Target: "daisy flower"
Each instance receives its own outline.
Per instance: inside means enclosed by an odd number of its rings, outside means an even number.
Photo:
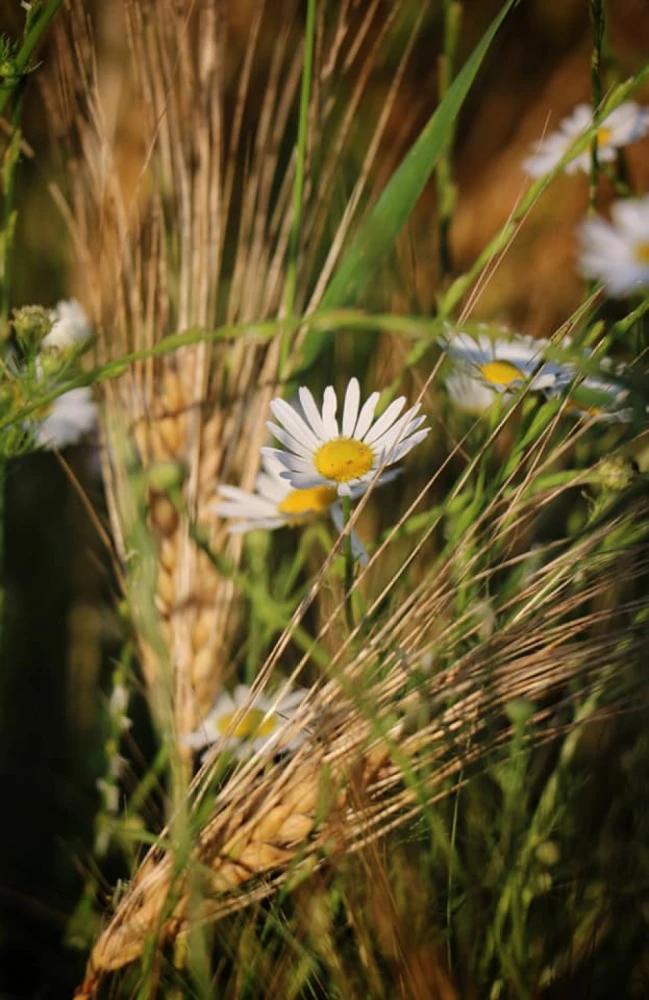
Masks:
[[[182,743],[199,751],[218,742],[222,751],[230,750],[240,759],[251,753],[273,753],[292,749],[300,745],[307,736],[304,730],[286,732],[285,722],[290,719],[307,694],[306,689],[296,688],[278,699],[259,694],[250,699],[250,688],[239,684],[232,695],[224,691],[218,696],[209,714],[194,732],[183,737]]]
[[[623,297],[649,287],[649,195],[642,198],[614,202],[611,208],[612,223],[600,217],[586,220],[582,223],[579,233],[579,265],[583,276],[602,282],[607,293],[614,297]]]
[[[600,422],[629,422],[633,415],[632,409],[624,405],[628,400],[628,389],[618,382],[604,376],[588,376],[575,383],[575,378],[579,376],[574,368],[567,368],[564,376],[557,379],[556,383],[547,392],[547,398],[568,397],[565,410],[575,415],[593,418]],[[614,374],[610,360],[605,358],[601,362],[601,366],[604,371],[610,370],[612,375]],[[623,371],[618,369],[619,374]]]
[[[96,428],[97,410],[90,387],[80,387],[71,390],[58,397],[41,417],[40,423],[30,419],[30,425],[34,430],[36,441],[45,449],[61,449],[69,445],[77,443],[83,436]]]
[[[284,468],[274,455],[264,454],[262,458],[262,470],[255,480],[255,492],[251,493],[236,487],[225,485],[219,486],[218,493],[222,499],[211,507],[221,517],[237,519],[227,529],[232,533],[239,533],[257,529],[273,530],[287,525],[297,526],[325,512],[329,513],[339,534],[343,529],[343,516],[336,489],[330,486],[318,486],[306,489],[294,489],[289,482],[281,477]],[[364,565],[368,560],[367,552],[353,530],[351,537],[353,555]],[[388,478],[394,478],[395,472]]]
[[[529,176],[535,178],[546,176],[553,170],[573,145],[593,124],[592,108],[586,104],[580,104],[560,123],[558,131],[536,142],[533,155],[524,160],[523,167]],[[623,103],[602,120],[597,130],[598,148],[598,158],[600,162],[613,162],[618,149],[636,141],[649,132],[649,110],[631,101]],[[590,150],[586,150],[565,165],[565,173],[572,174],[580,171],[589,172],[591,160]]]
[[[543,353],[549,342],[527,336],[493,336],[482,326],[475,334],[464,332],[455,334],[442,340],[442,345],[449,357],[455,364],[455,369],[447,378],[446,382],[449,395],[454,403],[461,408],[476,413],[483,412],[492,404],[496,396],[513,392],[529,380],[531,390],[547,388],[553,384],[560,370],[559,366],[543,360]]]
[[[41,342],[41,349],[48,351],[64,351],[74,348],[91,337],[91,328],[85,312],[79,302],[73,299],[60,301],[50,313],[52,324],[51,329]]]
[[[428,435],[429,428],[419,430],[426,417],[417,415],[420,403],[402,413],[406,397],[395,399],[376,421],[374,417],[380,394],[374,391],[360,407],[360,388],[357,378],[351,378],[346,389],[340,427],[336,417],[338,401],[332,385],[325,388],[322,411],[318,409],[311,391],[304,387],[298,389],[302,413],[279,397],[271,402],[271,411],[280,425],[268,422],[269,430],[286,450],[263,448],[262,453],[274,456],[283,468],[281,478],[288,480],[296,490],[332,487],[339,496],[359,496],[365,491],[380,467],[396,463]]]

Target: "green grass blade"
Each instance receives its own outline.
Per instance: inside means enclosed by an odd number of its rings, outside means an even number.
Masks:
[[[494,20],[454,81],[443,99],[402,162],[396,170],[351,244],[322,299],[321,308],[328,309],[355,301],[375,273],[378,265],[407,221],[449,140],[458,114],[488,50],[499,28],[517,0],[508,0]],[[310,330],[303,344],[302,364],[309,368],[321,351],[328,336],[327,332]]]

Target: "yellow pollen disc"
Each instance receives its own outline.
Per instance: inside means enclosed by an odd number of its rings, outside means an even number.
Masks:
[[[294,516],[304,516],[310,514],[316,514],[326,510],[335,502],[337,496],[336,488],[324,486],[305,489],[292,490],[278,505],[278,510],[286,514]]]
[[[522,372],[512,363],[506,361],[492,360],[480,366],[480,371],[484,379],[489,383],[501,385],[508,385],[514,381],[524,377]]]
[[[333,480],[338,483],[344,483],[362,476],[371,470],[374,459],[374,453],[370,446],[354,439],[340,437],[327,442],[318,449],[314,456],[314,463],[317,470],[324,478]]]
[[[644,241],[635,245],[633,249],[633,255],[637,263],[645,266],[649,265],[649,241]]]
[[[242,717],[234,730],[230,729],[235,712],[225,714],[218,720],[218,728],[221,734],[240,739],[263,737],[270,735],[276,727],[276,718],[272,715],[268,716],[262,724],[265,713],[257,709],[251,709]]]
[[[599,129],[597,133],[597,137],[598,145],[601,146],[605,145],[609,143],[612,137],[612,129],[605,127]]]
[[[604,413],[603,408],[593,405],[583,404],[573,401],[569,401],[566,406],[567,411],[585,414],[592,416],[598,416]]]

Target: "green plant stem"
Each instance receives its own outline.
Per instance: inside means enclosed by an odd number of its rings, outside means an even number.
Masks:
[[[585,724],[597,709],[602,692],[598,687],[575,711],[572,726],[563,743],[556,766],[546,784],[531,821],[525,840],[500,894],[490,935],[480,964],[484,975],[498,945],[502,939],[507,917],[511,912],[513,920],[521,919],[521,914],[516,912],[521,905],[522,894],[529,872],[531,861],[538,846],[550,836],[556,821],[561,779],[572,762]]]
[[[9,99],[15,87],[20,84],[22,78],[28,70],[30,60],[38,44],[46,29],[62,5],[63,0],[49,0],[32,22],[14,61],[14,78],[9,82],[3,83],[0,87],[0,114],[2,114]]]
[[[22,112],[24,89],[23,80],[19,86],[19,97],[14,106],[12,116],[12,133],[6,153],[2,173],[3,203],[2,280],[0,286],[0,317],[6,321],[9,317],[12,273],[12,256],[15,227],[15,199],[16,175],[20,152],[20,121]]]
[[[452,153],[455,130],[455,121],[449,130],[448,138],[439,158],[436,174],[438,198],[439,277],[442,282],[452,271],[452,257],[449,239],[455,200],[455,188],[452,177]],[[439,100],[443,102],[452,81],[462,9],[458,0],[444,0],[444,21],[443,52],[439,60]]]
[[[353,597],[352,593],[354,580],[354,560],[351,537],[351,532],[348,532],[344,541],[345,573],[344,583],[345,595],[345,610],[347,625],[351,632],[354,628]],[[341,497],[341,503],[343,518],[343,525],[346,529],[351,519],[351,499],[348,497]]]
[[[605,20],[603,0],[590,0],[590,13],[592,29],[593,45],[591,60],[591,101],[594,118],[599,111],[602,98],[601,67],[602,51],[605,29]],[[589,187],[589,211],[592,215],[596,209],[599,170],[598,151],[598,131],[596,130],[592,136]]]
[[[289,243],[284,301],[284,314],[292,314],[295,306],[297,275],[304,188],[308,129],[309,107],[310,103],[316,28],[316,0],[308,0],[305,34],[304,60],[300,100],[295,172],[292,203],[292,224]],[[279,372],[281,378],[288,361],[292,329],[284,329],[281,339]]]
[[[425,339],[431,342],[439,335],[440,325],[437,319],[426,320],[419,317],[404,317],[391,314],[372,314],[350,309],[328,309],[308,315],[289,316],[281,320],[270,320],[253,323],[225,325],[214,330],[195,328],[169,335],[150,347],[135,351],[61,381],[46,392],[31,400],[24,406],[0,418],[0,430],[12,425],[21,423],[35,411],[50,404],[60,396],[74,388],[92,385],[122,376],[135,363],[170,354],[181,348],[195,344],[231,341],[240,339],[264,343],[273,339],[284,330],[298,326],[314,330],[361,330],[378,333],[397,333],[414,340]]]

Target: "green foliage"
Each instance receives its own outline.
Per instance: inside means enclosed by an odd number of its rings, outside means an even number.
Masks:
[[[15,182],[21,166],[21,88],[42,34],[60,4],[52,0],[28,9],[21,43],[0,42],[0,111],[13,97],[14,127],[5,145],[2,166],[0,464],[32,452],[45,409],[66,392],[119,379],[139,363],[182,354],[196,345],[219,345],[231,365],[241,344],[278,347],[280,374],[311,371],[329,343],[367,334],[368,355],[380,370],[380,346],[389,341],[405,362],[384,391],[382,403],[400,391],[407,371],[438,424],[438,437],[410,458],[399,481],[357,505],[343,501],[344,538],[323,521],[246,534],[241,561],[208,534],[186,492],[193,470],[172,459],[143,464],[126,420],[103,427],[119,488],[122,559],[109,587],[125,584],[117,637],[93,734],[101,769],[92,805],[92,841],[83,857],[85,884],[67,924],[65,946],[86,953],[101,930],[106,878],[115,887],[110,907],[118,908],[146,847],[172,863],[169,891],[136,968],[118,971],[113,990],[133,996],[344,998],[438,995],[499,998],[548,997],[595,982],[589,996],[628,995],[645,953],[649,876],[649,740],[644,733],[649,479],[633,458],[646,422],[647,384],[640,357],[619,381],[627,391],[631,419],[610,425],[590,420],[610,397],[579,379],[614,377],[581,347],[624,343],[631,331],[642,340],[649,299],[629,304],[625,317],[593,319],[597,306],[586,300],[571,346],[551,348],[548,357],[575,372],[563,395],[552,400],[528,383],[500,396],[475,420],[454,410],[429,362],[459,323],[343,308],[361,301],[435,171],[441,196],[441,243],[447,240],[454,202],[452,143],[459,112],[514,1],[506,2],[455,78],[446,77],[441,101],[348,245],[318,309],[307,317],[295,309],[304,231],[304,194],[309,176],[308,126],[318,41],[317,4],[308,2],[281,318],[185,330],[99,364],[88,364],[84,347],[50,355],[40,349],[53,320],[45,305],[11,309],[16,225]],[[291,859],[244,879],[214,920],[201,907],[220,899],[193,852],[220,811],[245,828],[266,787],[277,781],[277,804],[297,758],[285,751],[238,758],[228,747],[189,775],[174,718],[174,652],[165,641],[156,600],[160,553],[151,520],[151,495],[164,497],[187,526],[187,540],[240,595],[226,684],[267,682],[275,691],[290,678],[313,690],[319,713],[311,721],[312,750],[334,754],[322,764],[313,829],[291,846]],[[532,185],[508,221],[468,269],[438,295],[441,316],[451,318],[464,296],[508,245],[521,220],[552,177]],[[603,7],[594,2],[593,100],[600,119],[646,78],[644,71],[600,101]],[[187,877],[188,932],[162,948],[159,944]],[[592,146],[591,204],[600,179],[595,123],[561,162]],[[445,2],[446,56],[455,55],[460,7]],[[363,758],[380,746],[386,752],[370,790],[362,784]],[[161,672],[147,688],[137,659],[143,647],[153,652]],[[372,563],[363,570],[354,563],[351,528],[366,540]],[[349,743],[357,756],[342,788],[333,774]],[[223,859],[236,855],[230,828],[217,845]],[[295,330],[306,333],[302,352],[290,353]]]

